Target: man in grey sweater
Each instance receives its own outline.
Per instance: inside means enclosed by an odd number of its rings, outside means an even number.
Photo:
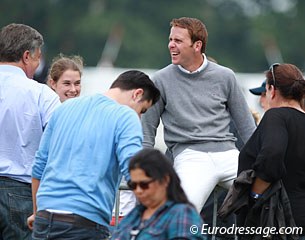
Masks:
[[[205,25],[198,19],[184,17],[172,20],[168,46],[171,57],[172,63],[154,74],[152,78],[161,93],[161,99],[142,116],[142,122],[144,134],[144,147],[154,147],[156,132],[161,117],[164,127],[164,140],[174,159],[174,166],[181,180],[184,189],[189,199],[196,207],[199,212],[216,184],[229,188],[236,176],[238,164],[238,157],[239,153],[235,146],[236,139],[229,130],[231,116],[234,121],[242,140],[246,142],[255,129],[255,124],[241,90],[237,83],[234,72],[228,68],[219,65],[207,59],[205,52],[208,34]]]

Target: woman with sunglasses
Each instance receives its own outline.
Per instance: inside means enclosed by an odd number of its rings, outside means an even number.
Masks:
[[[238,174],[245,170],[252,169],[255,171],[256,177],[251,187],[250,198],[253,204],[261,198],[265,196],[266,190],[271,188],[273,183],[281,180],[286,191],[290,202],[293,217],[297,227],[303,227],[303,236],[305,233],[305,210],[304,206],[305,198],[305,113],[301,105],[305,95],[305,81],[301,71],[295,66],[291,64],[273,64],[266,73],[266,99],[269,109],[264,115],[256,130],[252,136],[241,151],[239,157],[239,165]],[[299,239],[305,239],[304,237]]]
[[[129,169],[131,179],[128,184],[135,194],[140,203],[122,220],[113,234],[112,239],[117,239],[122,240],[133,239],[149,240],[158,239],[205,239],[205,235],[201,234],[202,221],[198,213],[188,200],[180,184],[180,181],[171,163],[159,150],[153,149],[143,149],[130,160]]]

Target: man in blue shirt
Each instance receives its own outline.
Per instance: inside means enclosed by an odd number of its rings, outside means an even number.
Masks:
[[[27,218],[32,212],[31,175],[31,167],[34,160],[35,153],[38,148],[43,131],[47,124],[54,109],[60,104],[59,97],[47,85],[38,83],[32,79],[35,71],[40,63],[41,47],[43,44],[43,38],[39,32],[29,26],[21,24],[9,24],[1,29],[0,36],[0,187],[0,239],[31,239],[31,232],[27,227],[26,222]]]
[[[37,152],[32,174],[33,180],[33,189],[34,215],[28,219],[30,228],[34,217],[33,235],[34,239],[44,239],[48,235],[58,239],[63,239],[68,236],[76,236],[80,239],[103,239],[109,236],[108,226],[110,222],[115,196],[123,174],[127,182],[130,178],[128,171],[129,159],[142,148],[142,129],[139,116],[158,100],[160,95],[159,91],[154,85],[147,75],[139,71],[128,71],[121,74],[114,82],[105,94],[98,94],[91,96],[86,96],[68,100],[60,107],[54,113],[43,135],[39,148]],[[51,223],[52,229],[47,228]]]

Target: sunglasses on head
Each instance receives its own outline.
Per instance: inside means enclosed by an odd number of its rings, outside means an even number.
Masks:
[[[155,179],[153,179],[146,181],[134,182],[130,180],[127,184],[128,186],[131,190],[135,190],[137,187],[138,185],[141,189],[145,190],[149,188],[149,184],[155,181]]]
[[[272,75],[274,88],[276,87],[275,71],[275,67],[280,65],[280,63],[275,63],[271,65],[269,69],[270,70]]]

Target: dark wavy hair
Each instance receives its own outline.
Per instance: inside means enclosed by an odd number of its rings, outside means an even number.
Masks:
[[[158,149],[153,149],[145,148],[136,154],[131,160],[129,166],[129,171],[137,169],[143,170],[147,176],[160,182],[163,182],[168,175],[169,179],[169,183],[167,187],[167,194],[168,200],[178,203],[184,203],[191,204],[188,199],[184,191],[181,186],[180,180],[172,165],[171,161],[162,153]]]
[[[159,89],[155,86],[152,80],[144,72],[136,70],[130,70],[124,72],[118,76],[116,80],[114,81],[110,87],[111,88],[119,88],[123,90],[130,90],[134,89],[141,88],[145,91],[141,100],[143,101],[147,100],[149,101],[151,100],[153,105],[154,104],[158,101],[160,97],[160,93]]]

